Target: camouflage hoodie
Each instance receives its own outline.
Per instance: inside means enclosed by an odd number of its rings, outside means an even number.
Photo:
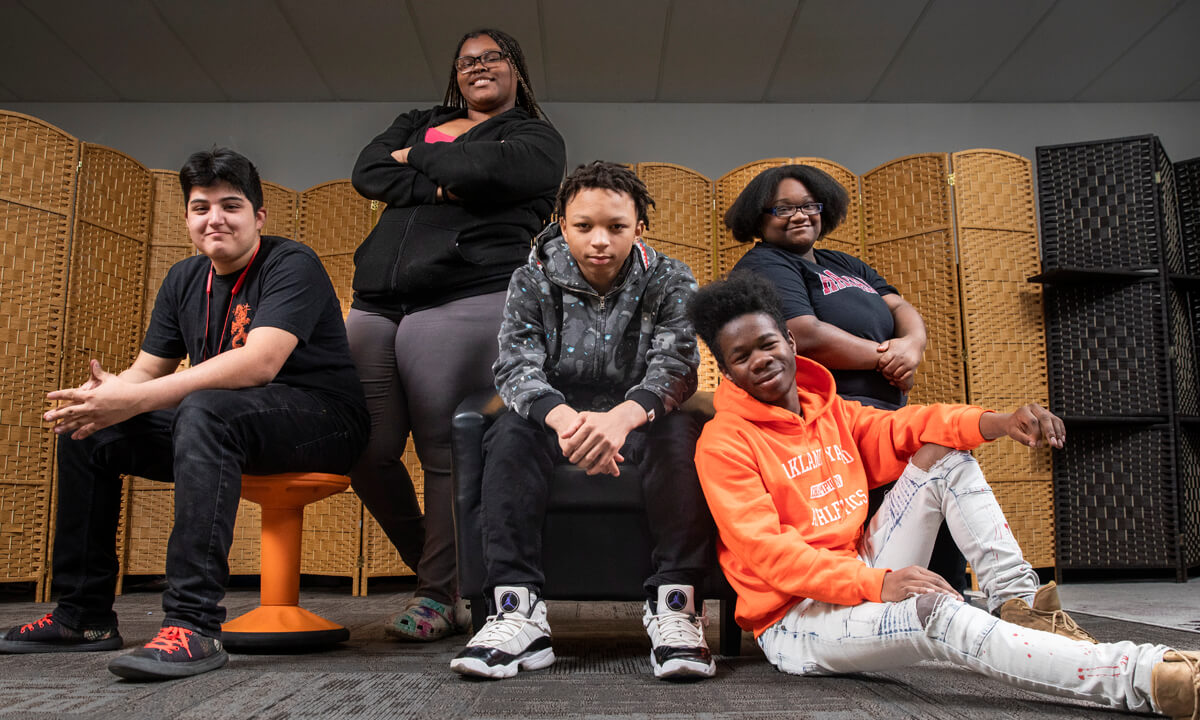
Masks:
[[[698,287],[686,264],[657,253],[637,240],[611,291],[601,297],[583,277],[556,222],[537,236],[527,262],[512,274],[499,339],[499,356],[493,366],[496,387],[505,404],[522,416],[544,425],[545,414],[564,401],[576,410],[608,410],[628,398],[661,415],[685,401],[697,388],[698,351],[694,331],[686,317],[686,304]]]

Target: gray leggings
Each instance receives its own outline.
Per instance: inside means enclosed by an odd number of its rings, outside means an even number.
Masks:
[[[366,450],[351,473],[352,485],[408,565],[416,570],[418,580],[417,595],[449,603],[457,593],[455,543],[452,510],[450,426],[454,409],[469,394],[493,387],[492,364],[498,353],[497,339],[506,292],[499,292],[463,299],[405,316],[398,324],[381,315],[352,309],[346,321],[351,353],[364,389],[371,420],[371,437]],[[424,472],[425,505],[424,519],[402,457],[410,430]]]

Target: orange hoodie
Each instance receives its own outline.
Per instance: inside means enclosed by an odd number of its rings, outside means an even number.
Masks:
[[[816,362],[797,356],[797,387],[803,416],[760,402],[730,381],[722,382],[715,393],[716,416],[705,426],[697,445],[696,466],[705,495],[719,531],[718,552],[721,565],[738,598],[735,616],[741,626],[758,636],[804,597],[845,606],[879,600],[886,568],[871,568],[858,559],[857,547],[867,516],[867,489],[897,480],[911,455],[927,442],[968,450],[985,442],[978,427],[983,408],[955,405],[909,406],[891,413],[837,397],[831,373]]]

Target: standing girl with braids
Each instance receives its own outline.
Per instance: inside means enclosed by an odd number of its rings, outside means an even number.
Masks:
[[[450,470],[450,426],[453,410],[468,394],[493,387],[491,366],[497,355],[497,338],[509,277],[528,255],[531,240],[548,220],[565,164],[565,143],[535,101],[522,51],[514,38],[499,30],[483,29],[467,33],[457,44],[443,106],[404,113],[361,151],[351,178],[360,195],[387,204],[376,226],[355,253],[354,300],[346,321],[351,350],[366,396],[372,422],[370,445],[351,474],[354,488],[418,578],[415,596],[385,630],[394,638],[427,641],[465,630],[471,617],[458,600]],[[401,457],[410,430],[425,476],[425,517]]]

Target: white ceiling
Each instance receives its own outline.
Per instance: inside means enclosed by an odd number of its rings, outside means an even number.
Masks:
[[[1131,102],[1200,101],[1200,0],[204,0],[0,0],[0,102],[283,102],[392,101],[442,97],[456,40],[469,28],[491,25],[506,30],[523,44],[538,99],[561,102],[889,102]]]

